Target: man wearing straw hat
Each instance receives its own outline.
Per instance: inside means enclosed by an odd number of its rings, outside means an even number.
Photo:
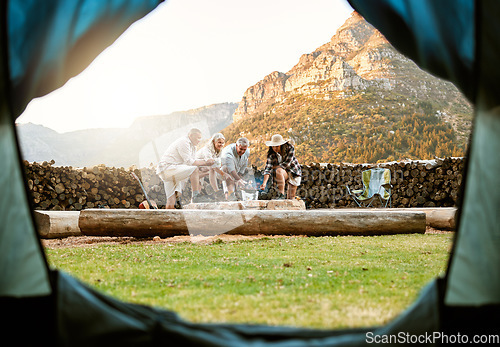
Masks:
[[[271,174],[276,178],[279,194],[278,199],[284,199],[285,197],[284,193],[285,183],[288,183],[287,196],[288,199],[293,199],[295,196],[297,188],[301,182],[301,168],[295,156],[294,146],[287,140],[284,140],[280,134],[276,134],[272,136],[271,141],[266,141],[266,144],[269,148],[267,155],[267,162],[263,173],[264,177],[263,182],[259,189],[263,190],[266,188],[267,182]]]

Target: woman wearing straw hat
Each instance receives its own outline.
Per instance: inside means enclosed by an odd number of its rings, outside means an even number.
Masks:
[[[271,141],[266,141],[266,144],[269,148],[267,155],[267,162],[263,173],[264,175],[263,183],[260,187],[261,190],[265,189],[268,180],[271,174],[275,177],[278,186],[279,194],[278,199],[284,199],[285,197],[284,193],[285,183],[288,183],[287,196],[288,199],[293,199],[295,196],[297,188],[300,184],[301,180],[301,168],[295,156],[295,151],[293,145],[286,140],[279,134],[272,135]]]

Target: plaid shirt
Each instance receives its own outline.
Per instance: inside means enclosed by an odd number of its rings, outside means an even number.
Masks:
[[[293,177],[301,176],[301,168],[299,163],[294,154],[295,152],[294,147],[288,143],[288,146],[283,146],[282,149],[286,149],[281,157],[276,152],[272,152],[267,158],[267,162],[264,170],[263,175],[267,174],[271,175],[274,166],[279,166],[288,172],[292,174]]]

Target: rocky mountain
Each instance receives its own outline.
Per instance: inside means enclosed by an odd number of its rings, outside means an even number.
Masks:
[[[358,14],[354,11],[351,16],[337,31],[330,41],[310,53],[302,55],[296,65],[288,72],[273,72],[246,90],[234,116],[234,123],[224,131],[229,136],[244,134],[252,140],[257,154],[256,164],[262,164],[263,151],[267,148],[262,144],[274,133],[281,133],[294,139],[297,146],[306,152],[301,154],[302,160],[338,162],[397,160],[412,157],[416,159],[436,155],[462,155],[466,144],[472,116],[472,107],[454,85],[428,74],[411,61],[396,51],[385,38]],[[377,155],[367,154],[374,147],[369,140],[377,139],[381,149]],[[338,147],[345,149],[339,152]]]
[[[239,104],[229,103],[213,105],[193,110],[161,116],[140,117],[128,129],[95,129],[59,134],[49,129],[29,124],[18,126],[24,157],[30,161],[56,161],[56,165],[86,166],[98,164],[127,167],[133,165],[143,167],[156,162],[167,145],[193,127],[200,127],[206,137],[221,130],[230,142],[244,135],[252,141],[251,163],[262,167],[267,149],[264,142],[278,132],[295,143],[297,157],[301,163],[322,162],[338,163],[343,162],[359,163],[452,156],[464,156],[472,117],[472,107],[453,84],[439,79],[423,71],[393,48],[383,36],[354,11],[350,18],[338,29],[329,42],[300,57],[296,65],[286,73],[275,71],[247,89]]]
[[[231,123],[233,114],[238,104],[234,103],[222,103],[199,108],[187,111],[175,112],[167,115],[149,116],[139,117],[129,128],[111,129],[89,129],[70,132],[62,134],[40,125],[30,124],[18,124],[17,128],[24,160],[39,162],[55,160],[55,165],[81,167],[102,164],[118,167],[129,167],[133,165],[140,167],[155,163],[168,144],[186,133],[192,127],[198,127],[207,138],[212,134],[220,131]]]

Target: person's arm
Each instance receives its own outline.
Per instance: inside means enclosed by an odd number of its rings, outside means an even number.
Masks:
[[[222,167],[224,168],[225,172],[229,174],[230,178],[236,181],[242,178],[238,175],[236,171],[236,167],[234,161],[235,160],[234,155],[230,152],[232,151],[228,151],[224,153],[221,156]]]
[[[215,162],[214,158],[211,156],[209,151],[207,147],[205,145],[204,147],[197,151],[195,157],[196,160],[192,164],[196,166],[212,166]],[[206,170],[210,169],[207,167]]]
[[[213,165],[215,161],[213,159],[209,158],[210,159],[197,159],[193,161],[191,165],[196,166],[209,166]]]
[[[218,173],[225,179],[231,179],[232,181],[232,176],[229,174],[225,172],[218,168],[214,168],[214,170]]]
[[[233,180],[237,181],[241,179],[241,178],[236,171],[237,170],[232,170],[230,173],[230,174],[233,179]]]
[[[178,147],[178,152],[182,159],[185,164],[195,166],[208,166],[213,165],[214,161],[213,159],[196,159],[195,153],[194,155],[192,151],[192,146],[189,141],[189,140],[185,141],[182,145]]]
[[[268,180],[270,176],[270,174],[265,174],[264,177],[263,182],[260,187],[260,190],[264,190],[266,187]]]
[[[271,172],[274,167],[274,163],[271,155],[267,157],[266,165],[263,172],[264,177],[263,182],[263,184],[261,184],[260,189],[263,190],[265,189],[267,182],[271,174]]]
[[[266,165],[263,171],[263,174],[266,175],[270,175],[272,171],[275,167],[276,162],[273,159],[272,155],[269,155],[266,160]]]
[[[246,186],[248,182],[244,180],[236,170],[237,169],[233,169],[230,173],[231,178],[233,179],[236,185],[242,187],[242,188]]]

